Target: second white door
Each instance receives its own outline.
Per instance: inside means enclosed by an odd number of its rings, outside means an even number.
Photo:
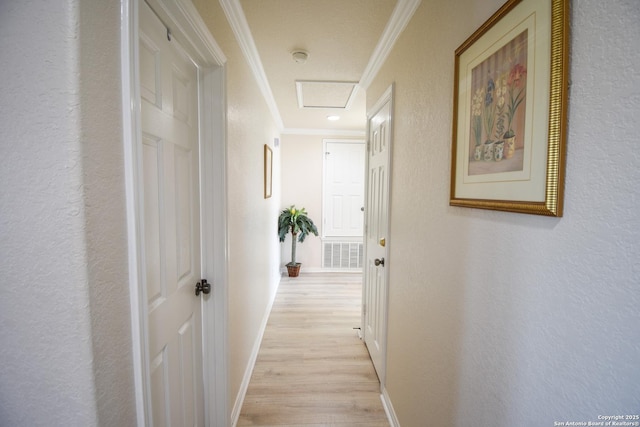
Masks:
[[[389,242],[388,230],[390,153],[391,145],[391,91],[388,91],[368,119],[367,185],[366,227],[365,236],[366,253],[363,294],[363,331],[364,339],[380,381],[384,383],[385,371],[387,294],[387,271],[389,261],[387,257],[387,246]]]
[[[323,196],[324,202],[323,237],[362,237],[363,231],[364,183],[365,145],[364,141],[338,141],[326,140],[324,144],[325,151]]]

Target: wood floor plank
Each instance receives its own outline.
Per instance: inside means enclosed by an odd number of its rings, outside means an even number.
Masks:
[[[360,325],[361,276],[350,274],[303,274],[295,279],[283,278],[275,300],[237,425],[242,426],[282,427],[289,426],[319,427],[324,426],[364,426],[373,427],[390,426],[380,399],[379,382],[365,346],[353,328]]]

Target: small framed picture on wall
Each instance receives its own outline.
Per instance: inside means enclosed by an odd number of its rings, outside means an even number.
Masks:
[[[272,150],[266,143],[264,146],[264,198],[267,199],[272,196],[272,178],[273,156]]]

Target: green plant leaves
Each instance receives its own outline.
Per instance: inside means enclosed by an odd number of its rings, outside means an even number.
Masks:
[[[284,209],[280,214],[278,220],[278,234],[280,242],[284,242],[286,236],[290,231],[292,234],[292,262],[295,263],[295,246],[296,240],[299,242],[303,242],[309,234],[313,234],[318,237],[318,232],[317,228],[311,219],[307,215],[307,211],[303,208],[297,209],[294,204],[287,209]]]

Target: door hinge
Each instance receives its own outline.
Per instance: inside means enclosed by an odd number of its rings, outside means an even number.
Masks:
[[[363,304],[363,315],[365,315],[366,317],[367,312],[367,308],[366,304]]]

